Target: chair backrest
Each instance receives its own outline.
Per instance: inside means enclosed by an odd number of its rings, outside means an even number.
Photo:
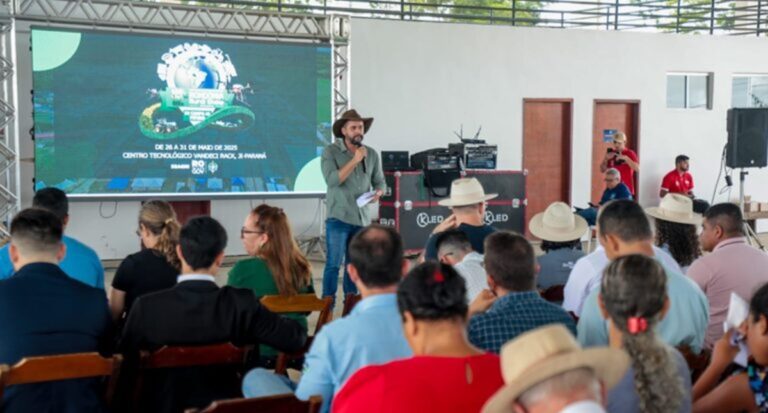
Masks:
[[[153,352],[141,351],[140,366],[143,369],[172,368],[181,367],[240,364],[244,362],[252,346],[238,347],[230,343],[217,344],[200,346],[165,346]]]
[[[224,400],[214,402],[208,407],[202,411],[192,410],[187,410],[188,413],[192,412],[209,413],[249,413],[253,412],[266,413],[318,413],[322,404],[322,398],[319,396],[313,396],[307,401],[298,400],[293,394],[282,395],[257,398]]]
[[[698,354],[694,353],[688,346],[678,346],[677,349],[685,359],[690,371],[692,383],[694,383],[704,371],[710,362],[711,352],[705,349],[701,350]]]
[[[74,379],[96,377],[110,377],[105,397],[108,404],[113,394],[122,361],[122,356],[116,355],[110,358],[105,358],[95,352],[90,353],[79,353],[59,355],[28,357],[23,359],[13,366],[0,365],[0,400],[2,400],[4,388],[13,385],[38,383]]]
[[[274,313],[299,313],[320,312],[314,334],[317,334],[323,326],[331,320],[332,316],[332,308],[333,302],[332,297],[325,297],[321,299],[314,294],[300,294],[292,296],[268,295],[261,297],[261,304]]]
[[[346,294],[342,313],[342,317],[347,316],[352,311],[355,306],[363,297],[359,294],[350,293]]]
[[[554,285],[549,287],[545,289],[541,292],[541,296],[547,301],[557,303],[561,303],[564,299],[564,285]]]

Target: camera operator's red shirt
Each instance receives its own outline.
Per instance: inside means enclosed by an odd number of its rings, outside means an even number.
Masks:
[[[635,196],[634,177],[634,171],[626,162],[618,161],[614,158],[607,161],[607,168],[615,168],[621,173],[621,180],[628,188],[633,197]],[[621,154],[627,157],[636,163],[639,163],[639,159],[636,153],[630,149],[624,149]]]

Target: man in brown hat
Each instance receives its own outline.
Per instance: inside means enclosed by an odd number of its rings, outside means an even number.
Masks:
[[[376,202],[383,193],[386,187],[379,156],[375,150],[363,144],[364,134],[370,129],[374,118],[363,118],[353,109],[344,113],[333,125],[333,134],[337,138],[335,142],[325,148],[321,160],[321,167],[327,186],[328,217],[326,221],[326,249],[327,255],[323,278],[323,297],[328,296],[335,297],[337,289],[339,271],[350,240],[358,230],[372,223],[367,203],[360,206],[358,199],[365,194],[373,192],[371,196],[362,201]],[[356,288],[345,267],[343,282],[344,293],[357,293]]]

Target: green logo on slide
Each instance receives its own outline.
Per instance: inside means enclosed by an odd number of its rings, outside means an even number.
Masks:
[[[253,124],[255,116],[248,106],[246,94],[252,93],[250,85],[233,84],[229,88],[230,80],[238,75],[229,57],[219,49],[213,49],[207,45],[194,43],[184,43],[173,48],[163,55],[157,69],[158,77],[167,84],[163,90],[151,89],[147,90],[150,99],[159,101],[145,108],[139,116],[140,131],[146,136],[153,139],[174,139],[190,135],[202,129],[209,127],[225,130],[240,130],[248,128]]]

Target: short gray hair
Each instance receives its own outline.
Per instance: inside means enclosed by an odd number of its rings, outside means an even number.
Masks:
[[[581,367],[558,374],[534,385],[521,393],[517,401],[527,408],[540,402],[557,396],[566,397],[573,395],[582,395],[586,399],[590,399],[602,404],[602,392],[600,383],[596,375],[592,369],[585,367]]]
[[[605,171],[605,175],[609,175],[615,177],[621,178],[621,174],[619,170],[615,168],[609,168]]]

